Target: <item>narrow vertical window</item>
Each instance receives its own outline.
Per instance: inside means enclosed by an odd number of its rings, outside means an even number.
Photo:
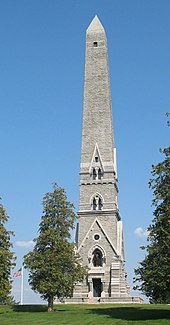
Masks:
[[[96,210],[97,206],[95,197],[93,200],[93,210]]]
[[[98,43],[97,42],[93,42],[93,46],[96,47],[98,47]]]
[[[93,168],[93,180],[96,180],[97,176],[97,174],[95,168]]]
[[[98,174],[98,179],[101,180],[102,174],[101,169],[99,167]]]
[[[102,202],[101,198],[99,198],[98,203],[98,210],[102,210]]]

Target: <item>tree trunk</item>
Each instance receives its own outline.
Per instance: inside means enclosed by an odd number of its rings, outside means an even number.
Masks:
[[[52,312],[53,310],[53,296],[50,296],[48,299],[48,312]]]

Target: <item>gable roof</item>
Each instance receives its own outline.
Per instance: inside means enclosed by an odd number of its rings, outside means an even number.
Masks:
[[[97,223],[97,224],[103,233],[105,237],[109,243],[116,255],[118,255],[117,251],[111,240],[107,234],[105,230],[100,222],[97,217],[96,217],[92,223],[91,226],[85,236],[80,245],[78,249],[78,253],[80,251],[82,247],[85,242],[86,238],[89,234],[95,223]]]

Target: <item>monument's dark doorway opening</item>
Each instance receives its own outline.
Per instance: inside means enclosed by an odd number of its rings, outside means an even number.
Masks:
[[[93,279],[93,296],[96,297],[101,297],[102,286],[101,279]]]

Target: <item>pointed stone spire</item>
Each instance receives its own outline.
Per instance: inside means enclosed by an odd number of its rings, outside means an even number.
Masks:
[[[103,31],[105,32],[103,27],[97,15],[93,18],[93,19],[89,26],[87,30],[87,33],[91,31]]]

